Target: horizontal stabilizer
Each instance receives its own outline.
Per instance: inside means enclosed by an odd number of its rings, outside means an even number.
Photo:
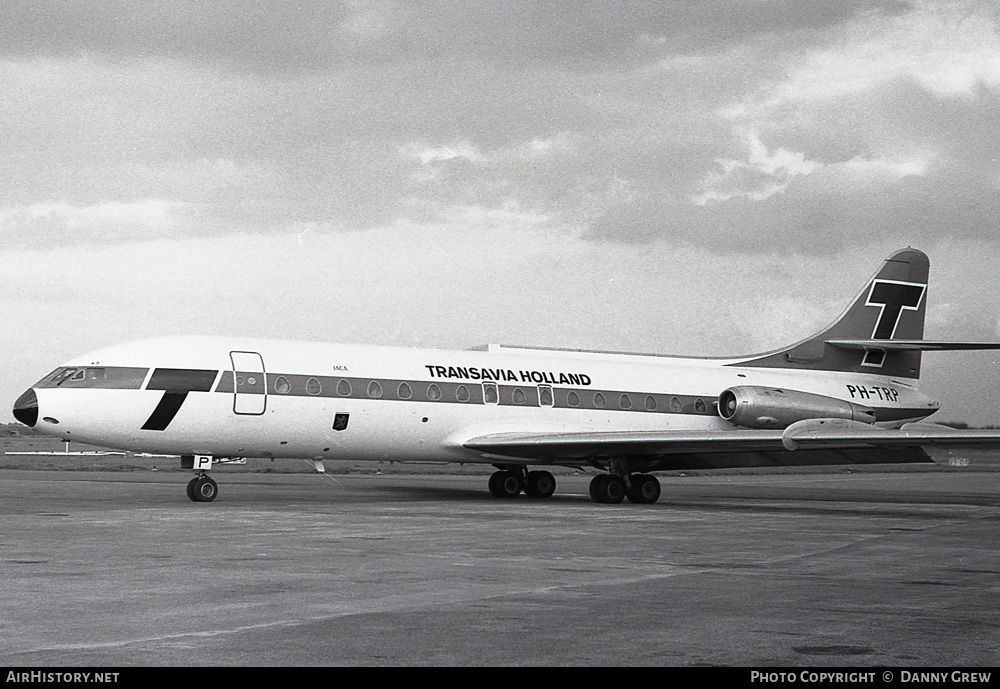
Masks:
[[[947,351],[970,350],[989,350],[1000,349],[1000,342],[947,341],[914,339],[885,340],[875,339],[835,339],[826,341],[827,344],[840,349],[851,350],[916,351]]]

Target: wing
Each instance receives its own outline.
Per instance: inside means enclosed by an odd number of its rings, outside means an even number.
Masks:
[[[580,461],[626,457],[650,457],[708,451],[725,453],[751,450],[766,451],[779,451],[783,449],[781,431],[767,430],[737,430],[730,431],[679,431],[645,432],[616,431],[561,433],[505,433],[481,436],[464,442],[466,448],[488,454],[529,459]]]
[[[908,424],[899,429],[885,429],[858,422],[836,419],[811,419],[793,424],[783,431],[742,429],[710,431],[529,433],[504,433],[480,436],[466,441],[464,447],[490,457],[521,462],[564,464],[599,463],[614,459],[628,459],[645,464],[644,470],[854,464],[932,462],[921,445],[1000,445],[1000,433],[993,430],[960,431],[935,424],[922,423]]]

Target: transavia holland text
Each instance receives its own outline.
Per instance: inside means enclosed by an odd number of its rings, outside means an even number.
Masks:
[[[542,383],[587,386],[591,384],[591,379],[587,374],[528,370],[518,370],[500,368],[492,369],[488,368],[429,365],[424,365],[432,378],[455,378],[471,380],[488,380],[506,382]]]
[[[797,672],[773,671],[751,671],[750,682],[773,683],[802,682],[807,683],[834,683],[891,682],[896,681],[904,683],[986,683],[991,681],[991,672],[973,672],[961,670],[945,671],[910,671],[906,670],[892,671],[820,671],[804,670]]]

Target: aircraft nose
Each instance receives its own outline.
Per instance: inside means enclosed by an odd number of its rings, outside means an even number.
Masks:
[[[13,410],[13,414],[16,419],[27,426],[32,427],[36,424],[38,417],[38,406],[37,397],[33,389],[29,389],[16,400]]]

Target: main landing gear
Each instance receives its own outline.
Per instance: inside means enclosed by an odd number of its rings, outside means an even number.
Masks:
[[[489,490],[493,496],[503,498],[513,498],[518,496],[522,491],[530,497],[546,498],[551,496],[555,491],[556,483],[554,476],[546,471],[534,471],[528,472],[525,466],[519,465],[512,467],[497,467],[501,469],[490,476],[489,483]]]
[[[635,504],[654,504],[661,496],[661,487],[658,479],[649,474],[637,473],[619,473],[603,473],[596,476],[591,482],[589,490],[591,498],[597,503],[617,504],[626,499]],[[500,498],[515,498],[522,492],[531,497],[549,497],[554,493],[556,485],[555,479],[552,474],[546,471],[528,471],[524,465],[497,465],[498,470],[489,478],[489,489],[491,494]]]
[[[647,474],[632,474],[625,477],[613,474],[600,474],[591,481],[589,490],[591,498],[596,502],[614,504],[621,503],[626,497],[631,502],[637,504],[653,504],[660,498],[661,488],[659,481],[654,476]]]

